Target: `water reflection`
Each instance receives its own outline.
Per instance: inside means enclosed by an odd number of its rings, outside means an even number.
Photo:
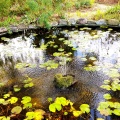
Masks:
[[[74,53],[72,57],[73,57],[73,61],[68,63],[67,64],[66,59],[64,59],[65,65],[61,66],[54,70],[47,71],[46,69],[41,68],[38,66],[34,68],[32,68],[26,67],[25,71],[17,71],[17,73],[21,73],[20,75],[18,74],[18,76],[26,74],[28,74],[28,76],[32,77],[35,84],[35,90],[31,92],[30,91],[26,92],[34,97],[38,98],[38,99],[42,104],[46,104],[47,100],[48,97],[52,97],[54,98],[58,96],[64,96],[71,100],[72,101],[78,103],[78,104],[83,103],[87,103],[92,105],[93,107],[96,106],[99,101],[103,100],[102,94],[103,95],[106,91],[100,88],[100,85],[102,85],[104,79],[108,79],[110,77],[105,74],[105,71],[109,71],[111,69],[109,68],[114,68],[120,61],[120,39],[119,32],[114,32],[98,30],[84,30],[86,31],[80,30],[64,30],[60,31],[59,29],[57,30],[53,30],[52,32],[38,35],[36,35],[32,33],[31,32],[29,36],[24,36],[24,39],[22,39],[22,36],[14,38],[7,42],[7,44],[0,44],[0,57],[1,61],[5,64],[9,62],[12,58],[12,62],[16,63],[18,62],[22,62],[36,64],[40,64],[45,62],[46,58],[49,59],[53,59],[57,61],[61,58],[59,57],[52,57],[53,53],[57,51],[58,52],[59,47],[64,48],[64,52],[67,53],[69,52]],[[56,89],[53,84],[54,76],[57,73],[70,74],[74,74],[76,79],[78,80],[78,83],[73,87],[64,91]],[[46,49],[48,50],[42,50],[38,48],[43,44],[45,44],[50,41],[54,42],[54,44],[59,46],[58,47],[58,48],[50,47],[50,46]],[[65,40],[70,42],[77,50],[72,52],[71,47],[66,47],[63,42],[58,40],[59,38],[63,38],[65,35]],[[98,66],[100,69],[97,71],[87,71],[83,68],[86,66],[90,64],[93,66]],[[96,59],[97,60],[91,62],[90,57],[95,57]],[[15,63],[12,67],[12,68],[15,73],[16,69],[14,70]],[[22,77],[17,77],[20,81]],[[13,74],[11,73],[7,73],[11,75]],[[13,78],[16,80],[16,76]]]

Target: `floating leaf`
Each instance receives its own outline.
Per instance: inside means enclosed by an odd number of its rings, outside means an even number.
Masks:
[[[120,116],[120,109],[114,109],[113,112],[115,115]]]
[[[53,35],[52,38],[57,38],[57,36],[55,35]]]
[[[9,41],[10,39],[5,37],[1,37],[1,40],[5,41]]]
[[[61,41],[65,40],[65,38],[60,38],[57,40]]]
[[[80,110],[84,113],[86,112],[87,113],[91,112],[90,111],[89,105],[87,104],[83,104],[80,106]]]
[[[93,61],[98,60],[94,57],[90,57],[89,59]]]
[[[54,55],[52,56],[58,57],[62,54],[58,52],[56,52],[52,54]]]
[[[97,118],[97,120],[105,120],[102,118]]]
[[[29,83],[24,85],[24,88],[33,87],[34,86],[33,82],[31,82]]]
[[[107,90],[111,90],[111,86],[109,85],[104,85],[100,86],[100,87]]]
[[[16,97],[11,97],[9,100],[10,103],[13,104],[17,102],[18,100],[18,98]]]
[[[107,100],[111,99],[112,98],[110,94],[104,94],[103,97]]]
[[[4,85],[4,83],[0,83],[0,87],[3,87]]]
[[[32,107],[32,103],[26,103],[25,105],[24,103],[23,109],[33,108]]]
[[[57,50],[61,52],[65,50],[63,48],[59,48],[59,49]]]
[[[109,84],[110,82],[110,80],[104,80],[104,84]]]
[[[10,117],[2,116],[0,116],[0,120],[10,120]]]
[[[49,110],[52,112],[56,112],[56,109],[54,104],[50,104],[49,106]]]
[[[13,89],[14,89],[15,92],[17,92],[21,90],[20,86],[19,88],[18,85],[14,85]]]
[[[28,77],[28,79],[26,79],[22,82],[24,83],[28,83],[32,81],[32,78]]]
[[[48,60],[48,61],[40,65],[40,67],[43,67],[41,68],[47,67],[47,70],[50,70],[51,68],[56,69],[57,68],[59,64],[52,60]]]
[[[73,47],[72,50],[76,50],[78,49]]]
[[[30,120],[35,118],[35,113],[33,112],[27,112],[26,115],[27,119],[26,117],[26,120]]]
[[[12,108],[11,113],[15,114],[19,114],[22,110],[22,107],[18,106],[14,106],[16,107]]]
[[[55,103],[60,104],[63,106],[68,105],[68,100],[67,102],[66,98],[62,97],[58,97],[55,99]]]
[[[85,58],[81,58],[81,61],[87,61],[87,59]]]
[[[30,102],[31,101],[31,97],[27,96],[24,96],[21,101],[22,104],[25,104]]]
[[[4,93],[3,98],[9,98],[10,96],[10,94],[5,94]]]
[[[3,104],[5,101],[3,98],[0,98],[0,104]]]
[[[41,44],[40,49],[42,50],[46,50],[47,49],[47,45],[45,44]]]
[[[78,117],[83,113],[80,111],[73,111],[73,115],[76,117]]]
[[[58,45],[54,45],[53,48],[58,48]]]
[[[68,116],[68,112],[64,112],[65,117],[67,114]]]
[[[119,102],[115,102],[114,104],[114,108],[116,108],[120,109],[120,103]]]
[[[112,31],[113,29],[112,28],[108,28],[108,31]]]
[[[44,119],[44,116],[43,116],[45,113],[45,111],[41,109],[38,109],[34,111],[35,115],[34,120],[40,120]]]
[[[107,109],[102,109],[100,112],[100,114],[107,116],[112,114],[112,112],[110,108],[105,108]]]
[[[52,102],[54,100],[52,98],[48,98],[48,102]]]

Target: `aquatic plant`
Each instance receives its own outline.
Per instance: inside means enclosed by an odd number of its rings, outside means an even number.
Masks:
[[[40,65],[41,68],[45,68],[46,66],[47,70],[49,70],[58,68],[58,66],[59,64],[53,60],[48,60],[48,61]]]
[[[35,64],[25,63],[26,62],[22,63],[20,63],[20,62],[16,64],[15,67],[16,69],[21,70],[21,69],[29,67],[32,68],[36,67],[36,65]]]
[[[97,109],[100,113],[101,114],[106,116],[114,114],[118,116],[120,116],[120,102],[119,101],[115,101],[111,100],[114,98],[108,93],[107,93],[103,95],[103,98],[106,100],[104,102],[100,102],[99,105]],[[118,91],[120,91],[120,80],[116,78],[115,77],[112,81],[108,80],[104,80],[104,85],[103,85],[100,87],[109,91],[111,90],[115,92]]]
[[[2,95],[0,99],[0,120],[5,120],[16,119],[33,120],[31,119],[38,120],[42,120],[44,117],[45,111],[41,109],[37,109],[33,107],[32,98],[30,96],[16,97],[15,93],[18,92],[20,92],[21,89],[29,87],[33,87],[32,79],[28,77],[29,78],[23,81],[23,83],[26,85],[20,87],[19,86],[21,85],[14,85],[13,87],[13,91],[7,93],[3,92],[2,91]],[[1,87],[6,87],[3,85],[1,85]],[[30,84],[28,85],[25,84]]]
[[[53,113],[57,118],[64,118],[66,116],[70,116],[77,117],[81,116],[86,113],[88,114],[90,111],[90,106],[88,104],[84,104],[80,105],[79,110],[76,110],[73,105],[75,104],[69,100],[65,99],[67,98],[61,97],[57,97],[54,102],[52,102],[52,98],[49,98],[50,105],[49,106],[49,111]]]
[[[69,87],[75,83],[76,81],[73,76],[69,75],[63,75],[59,73],[57,74],[56,74],[54,78],[54,82],[56,87],[64,89]]]

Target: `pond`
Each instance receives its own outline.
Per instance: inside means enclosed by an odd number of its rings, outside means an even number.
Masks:
[[[9,93],[13,94],[18,97],[25,96],[31,96],[32,100],[36,103],[38,108],[48,110],[48,98],[64,97],[74,102],[74,106],[78,109],[80,104],[89,104],[92,109],[96,109],[101,101],[105,101],[103,95],[106,93],[111,93],[113,96],[112,101],[120,101],[120,91],[114,92],[105,90],[103,85],[105,80],[111,80],[117,79],[119,84],[120,72],[120,30],[114,30],[111,28],[92,28],[84,27],[82,28],[74,27],[71,28],[53,28],[50,30],[41,29],[33,30],[26,30],[20,33],[16,33],[12,35],[1,36],[0,45],[0,83],[4,83],[4,87],[0,87],[1,91],[0,97],[2,97],[3,93]],[[72,84],[65,88],[57,88],[54,83],[55,76],[56,74],[69,75],[74,76],[76,83]],[[19,88],[23,85],[25,87],[19,92]],[[18,91],[18,92],[15,92],[15,87]],[[27,78],[28,82],[24,82]]]

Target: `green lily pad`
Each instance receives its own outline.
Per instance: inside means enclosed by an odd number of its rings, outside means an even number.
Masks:
[[[12,108],[11,113],[15,114],[19,114],[22,110],[22,107],[20,106],[14,106],[16,107]]]

